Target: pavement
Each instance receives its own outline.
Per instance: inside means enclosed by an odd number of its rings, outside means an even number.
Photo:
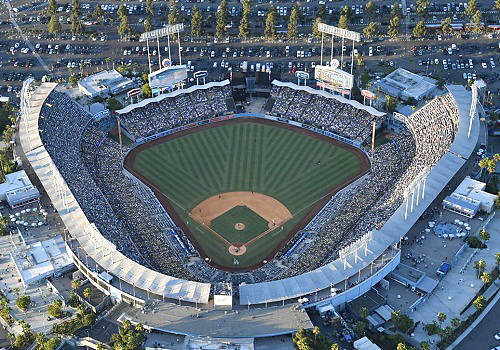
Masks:
[[[448,350],[489,349],[493,349],[496,347],[500,346],[500,341],[497,341],[494,337],[500,330],[498,320],[500,313],[500,293],[497,293],[496,297],[490,303],[487,307],[470,327],[446,350]]]
[[[431,323],[435,320],[438,312],[442,312],[446,314],[447,318],[442,327],[451,326],[451,319],[457,317],[463,321],[465,317],[459,314],[475,296],[483,284],[481,280],[476,277],[476,271],[474,268],[474,262],[478,260],[485,260],[487,265],[486,271],[491,272],[495,266],[495,261],[494,257],[495,253],[500,251],[500,215],[496,215],[485,229],[491,233],[491,238],[486,249],[477,251],[474,255],[474,250],[468,249],[458,260],[456,264],[456,268],[451,269],[445,276],[434,291],[425,302],[418,307],[410,316],[414,319],[423,322],[415,330],[413,338],[416,342],[427,341],[433,341],[435,345],[439,340],[438,335],[428,336],[423,327],[424,324]],[[472,254],[473,258],[467,265],[467,261]],[[462,267],[465,267],[462,274],[461,272]]]

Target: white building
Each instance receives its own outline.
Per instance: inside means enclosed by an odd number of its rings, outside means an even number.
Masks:
[[[482,182],[466,177],[451,195],[447,197],[443,200],[443,207],[446,209],[460,214],[472,218],[479,210],[487,213],[491,213],[494,207],[494,201],[496,197],[495,195],[484,191],[486,184]]]
[[[10,257],[25,287],[33,286],[40,283],[48,277],[55,275],[56,276],[61,274],[72,267],[73,263],[66,251],[66,247],[64,241],[61,236],[44,241],[20,247],[10,252]]]
[[[436,80],[434,79],[418,75],[402,68],[398,68],[373,86],[372,90],[375,91],[378,87],[383,92],[391,96],[405,100],[409,99],[411,97],[418,101],[429,95],[436,87]]]
[[[22,206],[39,200],[40,194],[36,187],[32,184],[24,170],[22,170],[5,175],[5,182],[0,184],[0,200],[7,202],[11,208],[21,207]]]
[[[83,94],[92,98],[99,96],[105,97],[118,94],[126,90],[136,87],[136,84],[130,79],[121,75],[120,73],[113,69],[109,71],[102,71],[87,77],[80,80],[78,84],[80,90]]]

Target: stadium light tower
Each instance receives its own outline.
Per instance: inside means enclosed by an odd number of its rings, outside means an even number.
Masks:
[[[152,31],[142,33],[140,36],[139,41],[142,42],[146,41],[147,44],[148,62],[150,73],[152,73],[151,63],[150,59],[149,40],[155,39],[157,40],[159,60],[159,66],[161,69],[161,53],[160,49],[159,38],[167,36],[167,41],[169,58],[171,62],[171,57],[170,36],[177,34],[179,46],[179,64],[182,64],[181,49],[180,32],[184,30],[184,24],[180,23],[181,24],[169,25],[164,28],[157,29]]]
[[[470,119],[468,131],[468,138],[470,138],[470,135],[472,127],[473,121],[475,117],[477,107],[478,99],[478,86],[476,80],[472,85],[471,90],[472,88],[472,98],[470,110],[469,115]]]

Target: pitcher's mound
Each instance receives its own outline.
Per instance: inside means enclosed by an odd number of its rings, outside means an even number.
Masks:
[[[245,254],[246,250],[246,247],[244,245],[239,247],[238,247],[231,245],[228,250],[229,250],[230,254],[238,256],[238,255],[242,255]]]
[[[241,230],[245,229],[245,224],[239,222],[237,223],[236,223],[234,227],[235,227],[236,230]]]

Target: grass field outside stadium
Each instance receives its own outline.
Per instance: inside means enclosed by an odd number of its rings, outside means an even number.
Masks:
[[[322,139],[281,127],[278,123],[270,125],[249,120],[203,128],[195,132],[151,144],[147,144],[133,156],[129,164],[129,170],[150,186],[154,191],[167,199],[189,231],[193,244],[217,265],[222,267],[242,269],[261,263],[289,239],[289,235],[319,201],[330,199],[333,189],[352,180],[367,170],[362,158],[352,148],[326,141]],[[270,212],[277,208],[292,215],[282,215],[285,219],[276,221]],[[245,251],[236,256],[227,249],[229,245],[245,246]],[[232,204],[218,205],[228,200],[232,193]],[[254,198],[263,198],[268,201],[262,205]],[[203,215],[210,219],[199,219]],[[243,196],[240,203],[238,195]]]

